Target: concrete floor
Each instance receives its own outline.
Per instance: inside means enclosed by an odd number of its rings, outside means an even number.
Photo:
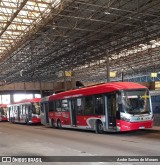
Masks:
[[[117,133],[95,134],[94,132],[84,131],[65,129],[58,130],[39,125],[30,126],[18,124],[11,124],[7,122],[0,122],[0,155],[3,156],[156,156],[160,155],[160,131],[144,130],[125,133]],[[81,162],[66,162],[68,163],[61,162],[43,163],[41,164],[67,165],[77,165],[81,164],[94,165],[117,164],[122,165],[122,164],[133,165],[137,164],[137,162],[129,162],[125,163],[121,162],[87,162],[89,163]],[[0,165],[5,164],[16,164],[20,165],[22,163],[0,163]],[[160,164],[158,163],[149,163],[147,164]],[[28,163],[31,164],[39,164],[41,163]],[[140,164],[146,164],[145,162]],[[27,164],[26,162],[22,164]]]

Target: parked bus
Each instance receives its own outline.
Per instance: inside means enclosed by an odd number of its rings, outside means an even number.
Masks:
[[[128,82],[112,82],[99,85],[93,86],[67,91],[53,95],[49,96],[44,102],[41,102],[41,112],[42,112],[48,115],[49,126],[54,127],[61,128],[61,127],[85,129],[94,130],[98,133],[102,133],[105,131],[128,131],[148,128],[152,127],[153,120],[153,116],[151,104],[151,99],[149,93],[149,91],[146,87],[136,83]]]
[[[158,126],[160,126],[160,90],[154,90],[150,91],[150,92],[152,104],[152,108],[154,117],[153,125]]]
[[[0,104],[0,121],[7,121],[7,105],[5,104]]]
[[[39,123],[41,122],[40,117],[40,98],[32,98],[34,99],[29,99],[23,100],[19,102],[15,102],[11,104],[8,105],[7,115],[8,121],[12,122],[13,123],[23,123],[30,124]]]
[[[150,91],[150,92],[152,103],[153,114],[160,114],[160,91],[158,90],[154,90]]]

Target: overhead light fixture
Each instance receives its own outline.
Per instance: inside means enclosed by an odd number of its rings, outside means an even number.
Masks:
[[[109,12],[108,11],[104,12],[104,14],[108,15],[112,13]]]
[[[115,78],[116,76],[116,71],[113,71],[109,73],[109,74],[111,78]]]
[[[154,73],[151,73],[151,77],[153,78],[157,77],[157,73],[156,72],[152,72]]]
[[[23,70],[24,72],[23,68],[20,72],[20,75],[22,78],[23,74]]]
[[[55,26],[56,24],[54,20],[53,22],[52,25],[53,23],[52,29],[55,29],[57,27]]]

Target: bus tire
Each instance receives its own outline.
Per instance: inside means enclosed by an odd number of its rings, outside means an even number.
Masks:
[[[60,120],[58,120],[57,123],[57,128],[60,129],[62,128]]]
[[[96,129],[95,130],[97,134],[100,134],[104,133],[103,126],[102,122],[99,120],[97,121],[96,122]]]

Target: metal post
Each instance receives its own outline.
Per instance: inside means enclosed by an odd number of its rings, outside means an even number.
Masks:
[[[25,99],[27,98],[26,94],[27,95],[26,89],[26,85],[24,81],[24,89]]]
[[[71,88],[74,89],[76,88],[76,84],[74,72],[72,70],[71,77]]]
[[[40,79],[39,81],[40,87],[40,92],[42,98],[43,96],[42,89],[42,85]]]
[[[63,74],[64,76],[64,90],[68,89],[67,88],[67,84],[66,79],[65,69]]]
[[[2,104],[3,103],[2,100],[2,95],[0,95],[1,97],[0,101],[2,101],[0,103]]]
[[[14,101],[14,94],[12,92],[10,95],[10,103],[13,103]]]
[[[107,59],[106,63],[107,67],[106,65],[107,69],[107,82],[110,82],[110,71],[109,60],[108,51],[107,54]]]
[[[124,70],[122,68],[121,73],[122,83],[124,80]]]

